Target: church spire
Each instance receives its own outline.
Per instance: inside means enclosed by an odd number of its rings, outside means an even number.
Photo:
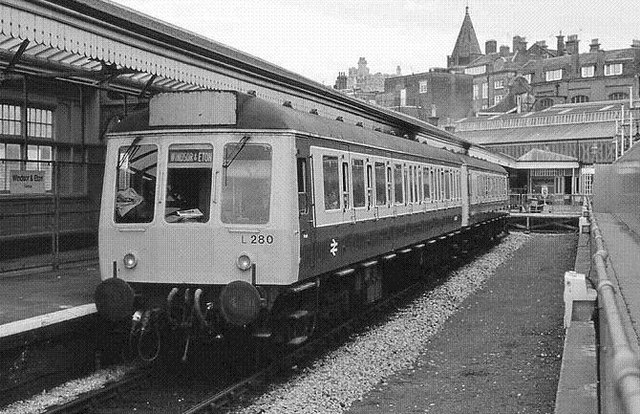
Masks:
[[[466,5],[464,19],[455,45],[452,53],[448,60],[448,67],[463,66],[467,65],[477,58],[482,55],[478,40],[469,13],[469,7]]]

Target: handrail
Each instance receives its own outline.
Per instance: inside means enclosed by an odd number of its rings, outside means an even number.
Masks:
[[[628,414],[640,413],[640,368],[638,356],[632,347],[626,335],[622,318],[618,308],[619,295],[613,283],[607,276],[607,265],[608,253],[605,248],[602,234],[598,226],[592,210],[591,200],[585,201],[591,224],[591,233],[595,246],[596,252],[593,256],[593,261],[598,277],[597,288],[599,306],[601,310],[600,321],[601,330],[606,328],[612,354],[611,359],[605,358],[600,358],[601,364],[609,364],[613,375],[614,388],[617,392],[613,398],[620,404]],[[601,412],[606,413],[619,411],[603,405]],[[607,400],[606,395],[601,398]],[[601,337],[601,341],[607,340]]]

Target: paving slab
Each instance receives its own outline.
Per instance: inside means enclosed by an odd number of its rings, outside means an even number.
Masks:
[[[40,317],[51,319],[51,317],[43,317],[46,315],[93,303],[93,293],[100,280],[97,262],[76,267],[62,269],[55,271],[33,272],[0,278],[0,337],[2,337],[3,326],[10,323],[14,323]],[[66,312],[73,318],[74,311]]]

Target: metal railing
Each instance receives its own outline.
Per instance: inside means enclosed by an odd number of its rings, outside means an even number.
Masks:
[[[516,210],[522,212],[538,212],[561,213],[577,213],[581,212],[582,206],[586,196],[585,194],[549,194],[545,195],[539,194],[530,194],[525,193],[521,194],[509,194],[509,204],[512,210]]]
[[[625,309],[622,299],[616,290],[616,286],[608,276],[607,270],[613,271],[608,264],[608,253],[604,246],[603,236],[598,226],[592,211],[591,202],[587,200],[587,207],[591,224],[592,245],[596,251],[593,257],[593,264],[596,268],[599,317],[599,360],[600,382],[600,413],[606,414],[633,413],[640,413],[640,366],[638,356],[629,339],[622,316],[621,309]]]

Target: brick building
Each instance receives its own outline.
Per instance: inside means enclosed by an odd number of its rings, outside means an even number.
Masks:
[[[379,105],[391,108],[395,110],[435,124],[446,124],[454,120],[466,117],[471,115],[471,102],[469,98],[471,94],[473,79],[470,75],[451,73],[445,69],[431,69],[431,71],[410,75],[390,77],[385,80],[385,92],[376,95],[376,101]]]
[[[563,36],[558,34],[556,49],[549,48],[545,41],[538,41],[528,48],[526,37],[514,36],[511,48],[503,44],[498,50],[496,40],[488,40],[485,44],[485,54],[478,54],[479,44],[467,9],[456,45],[448,59],[448,70],[455,73],[463,73],[473,77],[472,105],[474,113],[542,110],[555,104],[578,103],[636,98],[640,89],[638,78],[640,71],[640,41],[634,40],[629,48],[608,51],[601,49],[598,39],[592,39],[587,53],[580,53],[578,35]]]

